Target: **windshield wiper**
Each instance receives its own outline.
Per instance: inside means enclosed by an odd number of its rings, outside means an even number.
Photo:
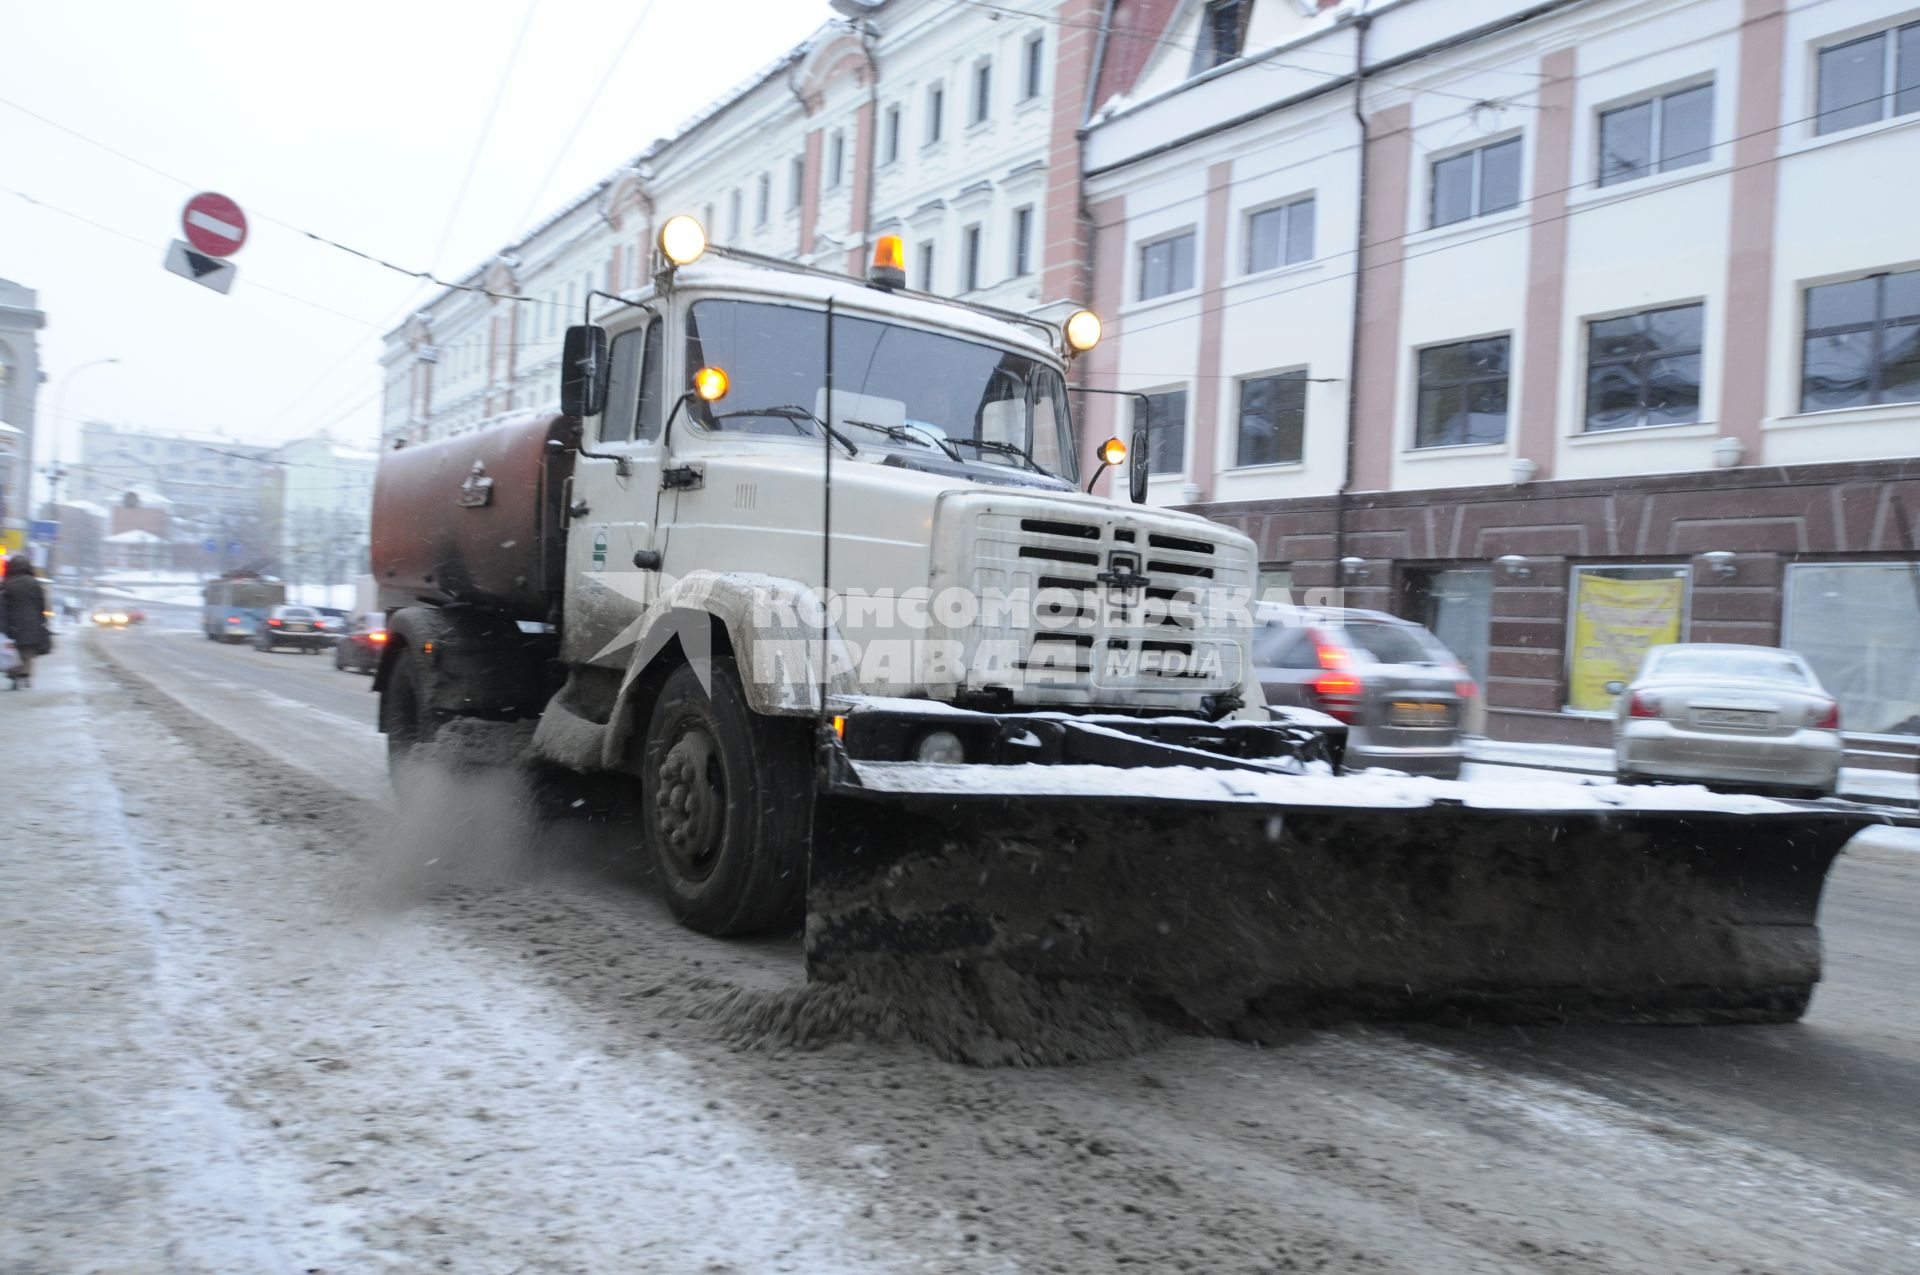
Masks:
[[[961,462],[962,458],[950,442],[932,431],[920,426],[884,424],[843,417],[844,424],[870,429],[900,441],[927,442],[941,450],[952,460]]]
[[[1015,445],[995,440],[962,437],[950,440],[955,444],[971,446],[983,451],[988,451],[1017,457],[1030,469],[1037,472],[1054,476],[1040,465],[1023,449]]]
[[[727,419],[747,417],[768,417],[786,420],[795,425],[797,433],[806,434],[805,430],[799,428],[801,421],[810,422],[828,434],[845,448],[849,456],[856,456],[859,450],[844,434],[825,423],[811,411],[801,406],[788,404],[752,409],[742,409],[714,415],[710,418],[716,422]]]

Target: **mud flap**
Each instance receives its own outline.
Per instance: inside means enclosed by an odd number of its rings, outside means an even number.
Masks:
[[[1778,1022],[1799,1018],[1821,973],[1818,905],[1827,871],[1847,839],[1883,817],[1846,804],[1703,800],[1704,808],[1485,809],[1446,798],[1406,801],[1404,784],[1385,806],[1165,798],[1152,770],[1132,770],[1122,797],[843,791],[828,803],[812,864],[806,943],[809,977],[892,987],[919,974],[1038,980],[1114,998],[1180,1029],[1259,1038],[1290,1026],[1343,1018],[1462,1017],[1495,1021]]]

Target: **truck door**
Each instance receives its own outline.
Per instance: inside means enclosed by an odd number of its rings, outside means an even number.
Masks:
[[[644,325],[619,333],[611,341],[606,409],[583,424],[583,450],[576,460],[570,495],[563,659],[623,668],[627,652],[623,645],[608,650],[656,595],[659,572],[636,566],[635,555],[656,551],[656,516],[660,483],[663,404],[662,320],[651,317]]]

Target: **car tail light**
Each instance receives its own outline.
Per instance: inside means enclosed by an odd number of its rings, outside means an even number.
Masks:
[[[1455,683],[1455,694],[1464,700],[1470,700],[1475,698],[1478,693],[1477,684],[1471,679],[1461,679]]]
[[[224,623],[231,624],[236,624],[240,623],[239,617],[231,616],[227,616]]]
[[[1363,690],[1363,682],[1347,673],[1326,672],[1317,677],[1312,685],[1320,710],[1341,721],[1351,723],[1356,720],[1360,712],[1359,700]]]
[[[1661,716],[1661,703],[1658,696],[1642,691],[1635,691],[1630,699],[1629,716],[1635,718],[1657,718]]]
[[[388,634],[384,631],[373,631],[367,635],[370,642],[377,644],[385,643],[388,639]]]
[[[267,620],[267,624],[271,627],[278,627],[282,626],[282,620],[278,618],[271,618]]]
[[[1316,631],[1312,634],[1316,649],[1316,658],[1321,668],[1330,670],[1347,668],[1351,662],[1348,652],[1341,647],[1328,641],[1324,634]]]
[[[1837,731],[1841,729],[1841,720],[1839,707],[1837,702],[1828,702],[1823,710],[1815,709],[1817,715],[1812,724],[1815,728],[1833,730]]]

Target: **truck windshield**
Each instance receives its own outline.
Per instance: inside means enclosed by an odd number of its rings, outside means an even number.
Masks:
[[[1063,383],[1057,369],[1024,354],[961,338],[847,315],[835,315],[833,427],[863,448],[873,447],[986,466],[1039,471],[1072,483],[1075,473]],[[801,408],[819,420],[826,420],[826,312],[749,301],[705,300],[693,304],[688,321],[688,367],[717,366],[729,373],[727,398],[702,417],[708,428],[782,435],[818,432],[801,412],[754,416],[755,409]]]

